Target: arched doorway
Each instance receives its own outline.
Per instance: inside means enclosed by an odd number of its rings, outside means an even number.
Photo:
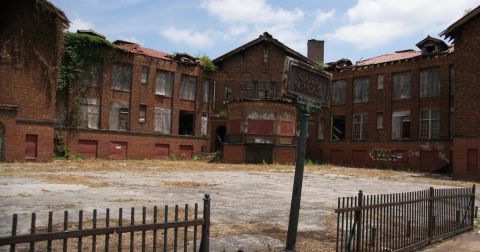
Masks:
[[[219,151],[223,151],[223,145],[225,141],[226,127],[227,126],[218,126],[215,133],[215,152]]]
[[[4,126],[0,121],[0,161],[3,161],[4,146],[5,144],[4,145],[5,137],[5,130]]]

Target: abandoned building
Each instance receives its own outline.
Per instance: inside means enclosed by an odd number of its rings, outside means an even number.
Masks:
[[[9,4],[2,18],[0,62],[1,81],[0,90],[0,144],[0,159],[4,161],[25,160],[50,160],[53,155],[55,133],[61,136],[69,151],[88,158],[131,159],[190,158],[200,153],[223,152],[223,161],[232,163],[253,162],[294,163],[297,129],[297,108],[282,97],[280,93],[285,57],[289,56],[313,67],[323,66],[324,41],[309,40],[307,57],[293,50],[267,33],[213,60],[217,70],[210,71],[201,65],[199,59],[185,54],[170,55],[126,41],[109,42],[101,35],[89,29],[61,36],[69,21],[64,14],[47,1],[26,1]],[[476,7],[440,34],[453,42],[454,46],[429,36],[416,44],[418,50],[404,50],[355,62],[345,59],[330,63],[326,69],[333,74],[333,83],[330,89],[329,106],[313,114],[310,119],[307,143],[307,157],[336,164],[359,166],[392,167],[432,171],[453,167],[453,174],[458,177],[479,178],[478,153],[480,142],[478,83],[480,78],[479,59],[480,7]],[[68,88],[60,89],[56,85],[64,37],[67,48],[72,37],[99,42],[96,53]],[[17,25],[25,26],[24,30],[32,32],[18,33]],[[39,34],[31,29],[46,31]],[[25,15],[24,22],[17,21]]]

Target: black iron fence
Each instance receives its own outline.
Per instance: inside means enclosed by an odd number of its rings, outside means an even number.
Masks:
[[[179,250],[188,251],[209,251],[210,201],[209,195],[206,193],[203,204],[203,218],[198,218],[198,206],[196,202],[192,210],[187,203],[183,209],[175,205],[173,212],[169,212],[169,208],[166,204],[163,211],[154,206],[152,220],[147,223],[147,207],[142,207],[141,221],[135,221],[135,208],[131,208],[130,215],[130,222],[125,223],[123,208],[118,208],[118,217],[115,222],[110,215],[110,209],[106,209],[105,213],[100,220],[96,208],[92,211],[92,219],[84,220],[83,210],[78,211],[78,221],[69,222],[69,212],[65,211],[63,215],[63,223],[54,224],[53,213],[49,211],[48,218],[48,223],[46,227],[36,225],[36,214],[32,212],[29,234],[17,234],[18,214],[13,215],[11,236],[0,237],[0,248],[4,246],[10,246],[10,251],[20,250],[25,251],[70,251],[74,250],[81,251],[110,251],[115,250],[120,251],[124,250],[135,251],[175,251]],[[197,240],[200,235],[200,241]]]
[[[473,228],[474,219],[478,210],[475,206],[475,185],[471,188],[430,189],[421,191],[391,194],[373,195],[363,195],[361,190],[356,197],[343,197],[338,199],[337,220],[337,236],[336,251],[410,251],[428,244],[433,241],[464,232]]]

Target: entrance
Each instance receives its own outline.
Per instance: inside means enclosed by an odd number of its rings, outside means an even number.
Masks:
[[[4,145],[5,133],[5,129],[2,123],[0,121],[0,162],[3,161]]]
[[[218,126],[215,133],[215,151],[222,151],[223,149],[223,143],[225,142],[226,126]]]
[[[267,144],[250,144],[252,145],[247,145],[246,150],[246,158],[245,162],[248,163],[264,163],[271,164],[273,161],[273,145]]]

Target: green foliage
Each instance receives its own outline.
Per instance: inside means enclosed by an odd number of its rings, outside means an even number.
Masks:
[[[320,61],[316,61],[314,67],[317,69],[322,70],[328,67],[329,65],[325,63]]]
[[[198,58],[199,64],[202,69],[206,71],[215,71],[217,70],[217,66],[209,59],[209,57],[203,54],[203,55],[198,56]]]
[[[172,152],[169,156],[169,160],[174,161],[176,160],[176,155],[173,153]]]
[[[54,139],[54,157],[57,158],[67,158],[69,157],[69,153],[67,148],[65,145],[63,137],[59,134],[55,134]]]

